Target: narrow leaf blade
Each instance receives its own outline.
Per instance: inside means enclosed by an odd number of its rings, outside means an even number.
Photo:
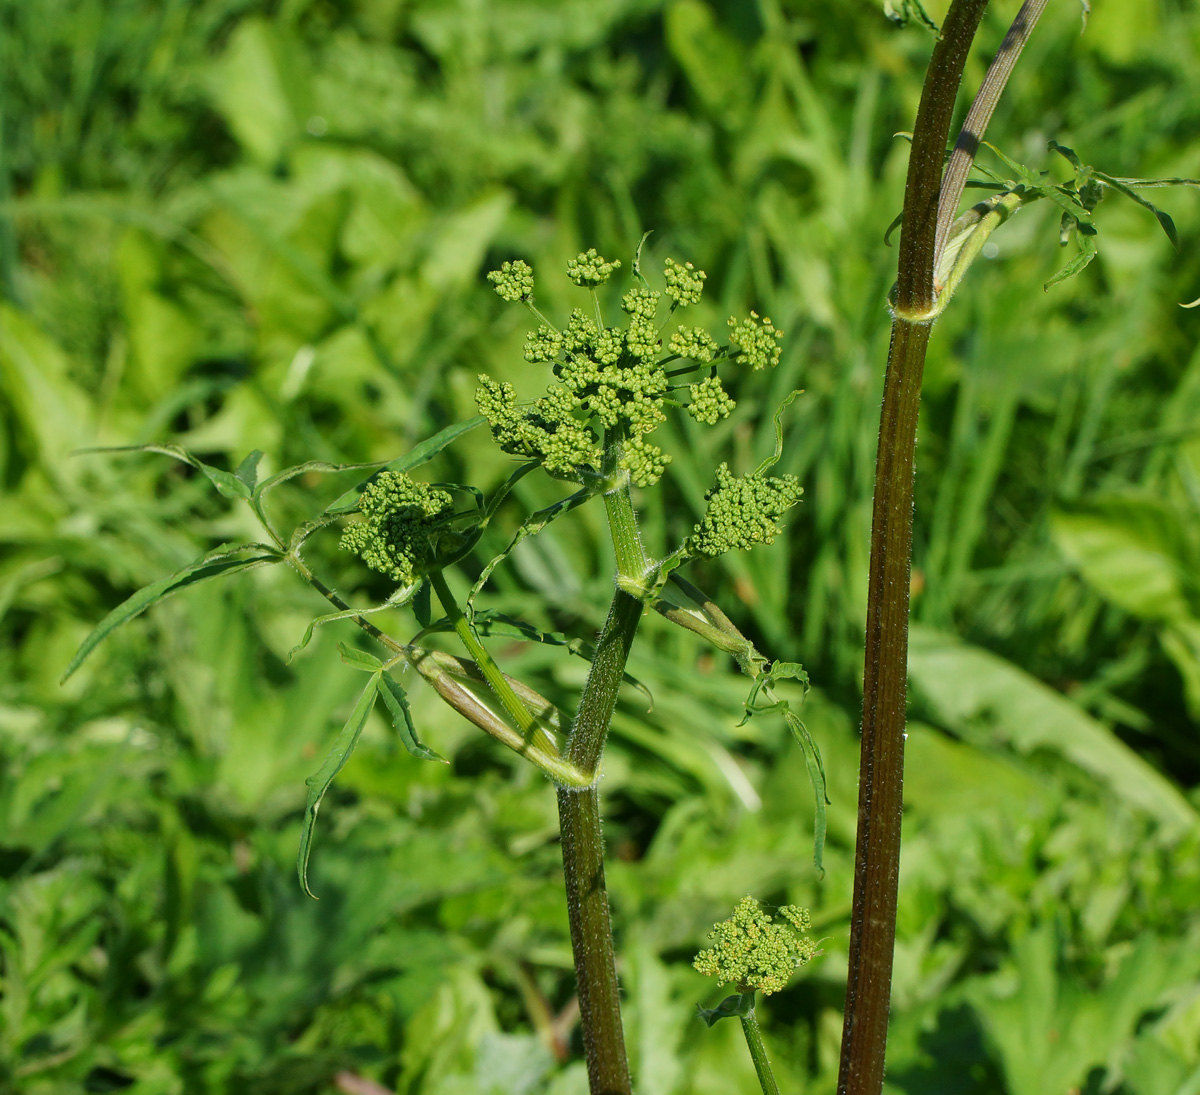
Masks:
[[[269,563],[279,562],[283,556],[260,545],[250,545],[209,554],[168,577],[140,589],[106,615],[81,644],[61,678],[64,683],[91,653],[112,631],[176,592],[203,582]],[[254,551],[249,555],[241,554],[248,550]]]
[[[392,717],[393,725],[408,752],[419,759],[448,763],[446,759],[422,743],[417,736],[405,690],[385,671],[381,677],[381,696]]]
[[[307,874],[316,819],[322,800],[333,780],[345,765],[357,744],[359,737],[376,699],[381,673],[376,673],[371,677],[319,770],[305,781],[308,788],[297,863],[297,873],[303,892],[313,899],[317,899],[308,884]]]

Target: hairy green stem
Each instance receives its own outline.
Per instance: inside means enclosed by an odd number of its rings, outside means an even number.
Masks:
[[[760,1029],[752,1006],[745,1015],[740,1016],[742,1027],[761,1088],[764,1095],[780,1095],[766,1052]]]
[[[849,961],[838,1089],[839,1095],[880,1095],[883,1083],[899,874],[912,525],[913,459],[922,374],[930,330],[927,319],[934,305],[933,277],[938,208],[945,146],[963,66],[988,0],[953,0],[931,59],[916,121],[906,187],[894,321],[884,392],[876,470],[867,612],[859,803]]]
[[[631,1084],[623,1036],[615,955],[604,875],[604,850],[598,789],[595,784],[581,791],[559,788],[558,801],[567,902],[579,997],[581,1022],[591,1095],[631,1095]],[[644,607],[640,600],[617,588],[599,638],[574,725],[568,751],[570,762],[581,771],[597,773],[633,639]],[[646,565],[627,483],[604,495],[620,573],[644,574]]]

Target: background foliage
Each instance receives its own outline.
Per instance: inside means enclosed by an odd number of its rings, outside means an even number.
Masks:
[[[692,573],[773,656],[804,661],[817,687],[804,710],[831,777],[825,878],[811,870],[811,808],[802,756],[769,717],[737,728],[745,689],[729,666],[659,620],[647,620],[630,666],[656,703],[631,690],[618,711],[605,774],[612,893],[637,1088],[646,1095],[753,1090],[734,1023],[705,1031],[693,1011],[713,990],[688,964],[709,926],[745,894],[810,906],[826,953],[794,987],[759,1006],[783,1087],[834,1090],[851,879],[870,484],[894,255],[880,241],[901,203],[902,171],[930,38],[919,26],[897,31],[868,0],[504,0],[166,0],[0,0],[0,482],[0,962],[0,1090],[39,1093],[355,1092],[575,1094],[586,1088],[572,1045],[570,960],[551,787],[414,689],[417,725],[453,766],[416,765],[375,720],[326,802],[312,876],[319,903],[302,897],[292,871],[305,786],[361,684],[332,649],[350,625],[330,625],[290,664],[286,656],[321,605],[286,573],[264,572],[176,597],[118,634],[63,689],[57,679],[83,635],[128,593],[252,529],[189,468],[152,457],[69,457],[78,446],[172,440],[231,469],[254,447],[274,469],[307,459],[384,460],[469,413],[476,372],[519,381],[526,321],[491,296],[481,274],[509,256],[531,260],[554,315],[576,303],[555,271],[587,245],[626,259],[648,228],[652,255],[691,259],[710,273],[703,324],[755,306],[789,334],[779,370],[750,377],[720,435],[744,471],[772,448],[758,411],[797,386],[781,470],[801,476],[807,497],[775,548]],[[1200,740],[1200,371],[1195,314],[1176,307],[1200,294],[1196,195],[1165,195],[1185,247],[1175,254],[1145,213],[1112,200],[1099,209],[1101,258],[1074,281],[1041,291],[1064,260],[1053,210],[1031,208],[1006,227],[934,333],[920,434],[906,827],[888,1089],[894,1093],[1200,1092]],[[1050,137],[1116,176],[1200,176],[1200,17],[1192,0],[1098,1],[1083,36],[1077,4],[1053,3],[998,114],[992,137],[1014,158],[1068,177]],[[494,603],[576,636],[594,632],[610,592],[597,515],[584,510],[524,545],[493,581]],[[648,515],[652,550],[694,522],[716,456],[679,437],[666,515]],[[568,705],[583,666],[516,643],[497,651],[508,669]],[[436,477],[489,484],[505,471],[475,433],[434,464]],[[314,475],[280,498],[297,521],[327,504],[351,482]],[[328,536],[311,553],[342,586],[362,579]],[[993,49],[1015,4],[997,2],[982,37]],[[523,481],[519,497],[531,509],[553,496]]]

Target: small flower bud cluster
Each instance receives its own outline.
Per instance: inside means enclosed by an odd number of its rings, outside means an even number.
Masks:
[[[707,506],[702,522],[696,525],[687,545],[693,554],[715,557],[732,549],[748,549],[758,544],[771,544],[782,529],[778,519],[799,500],[802,490],[796,477],[791,475],[779,477],[755,474],[738,477],[733,474],[725,462],[717,468],[716,484],[706,493]]]
[[[711,376],[689,386],[690,400],[686,410],[693,419],[712,426],[721,418],[728,417],[736,403],[729,397],[717,376]]]
[[[665,292],[679,305],[697,304],[700,300],[706,275],[704,271],[696,271],[692,263],[678,264],[669,258],[665,260],[664,274],[667,285]]]
[[[366,488],[360,497],[358,507],[365,520],[349,525],[343,532],[339,546],[358,555],[367,566],[384,574],[401,586],[412,584],[425,573],[436,557],[438,539],[444,530],[444,518],[453,512],[453,497],[447,492],[413,480],[404,474],[382,471]]]
[[[504,452],[525,458],[538,460],[551,476],[574,479],[582,468],[598,468],[602,454],[591,429],[573,415],[575,402],[569,391],[560,385],[552,385],[545,396],[528,407],[518,407],[515,390],[509,383],[498,383],[486,375],[480,375],[475,399],[480,413],[488,420],[495,440]]]
[[[534,284],[533,272],[530,266],[521,260],[503,262],[500,270],[489,272],[488,278],[501,298],[510,302],[527,301],[532,299]]]
[[[778,910],[787,925],[774,922],[754,898],[747,896],[737,906],[731,918],[715,925],[708,937],[716,942],[712,948],[701,951],[692,964],[699,973],[717,978],[720,984],[733,983],[740,992],[758,991],[768,995],[783,989],[796,968],[809,962],[817,953],[817,945],[803,934],[809,930],[810,922],[808,911],[795,906],[784,906]]]
[[[572,282],[578,286],[593,288],[607,281],[615,270],[621,267],[620,261],[609,262],[599,256],[595,248],[590,248],[575,259],[569,260],[567,264],[568,275]]]
[[[670,352],[678,357],[687,358],[702,364],[711,362],[718,348],[717,344],[708,332],[699,327],[680,327],[672,335],[668,347]]]
[[[768,366],[775,367],[780,359],[781,349],[778,343],[783,333],[775,329],[769,318],[763,318],[760,328],[758,314],[752,311],[749,318],[739,322],[731,316],[727,323],[731,329],[730,342],[740,350],[735,359],[740,364],[749,364],[755,370]]]

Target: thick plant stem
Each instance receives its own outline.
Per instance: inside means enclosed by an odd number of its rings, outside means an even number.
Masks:
[[[557,793],[570,928],[578,989],[581,1026],[591,1095],[631,1095],[631,1083],[625,1050],[609,910],[605,888],[599,795],[595,786],[577,791],[560,788]]]
[[[748,1013],[740,1017],[743,1030],[756,1071],[763,1095],[780,1095],[766,1052],[760,1029],[752,1006]]]
[[[566,892],[590,1090],[593,1095],[630,1095],[631,1087],[623,1035],[610,916],[605,886],[599,793],[595,784],[583,790],[558,789],[558,802]],[[569,750],[569,759],[582,771],[596,771],[630,649],[643,607],[641,602],[620,590],[616,591],[584,690]]]
[[[867,615],[859,804],[849,960],[838,1095],[880,1095],[883,1083],[899,874],[912,526],[913,460],[921,382],[934,302],[933,276],[938,205],[946,140],[963,67],[987,0],[954,0],[931,58],[915,127],[906,187],[894,323],[885,382],[875,484]]]
[[[557,797],[570,928],[578,988],[581,1022],[591,1095],[631,1095],[631,1084],[624,1042],[610,915],[605,885],[599,792],[595,784],[580,791],[560,787]],[[567,758],[579,771],[597,773],[633,639],[643,610],[643,602],[617,588],[599,638],[574,725]],[[619,572],[643,575],[646,567],[627,484],[605,495]]]

